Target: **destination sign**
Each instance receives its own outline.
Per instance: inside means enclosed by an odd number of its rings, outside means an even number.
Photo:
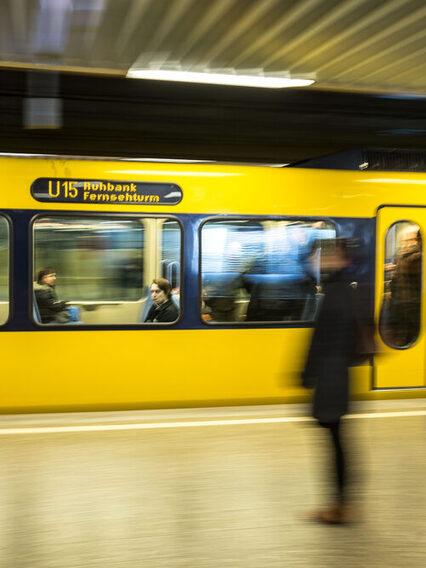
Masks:
[[[38,178],[31,184],[31,195],[37,200],[43,202],[50,202],[100,204],[131,205],[176,205],[182,200],[183,194],[181,189],[178,185],[171,183],[114,181],[108,180],[50,178]]]

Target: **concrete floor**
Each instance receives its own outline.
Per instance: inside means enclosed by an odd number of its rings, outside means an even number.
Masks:
[[[302,418],[307,409],[299,406],[52,415],[8,416],[0,417],[0,567],[17,568],[172,568],[179,567],[212,568],[339,567],[424,568],[426,555],[426,399],[383,403],[363,403],[347,421],[357,481],[352,490],[361,520],[349,526],[324,526],[302,520],[304,513],[326,503],[330,490],[325,483],[327,461],[322,430]],[[268,423],[261,420],[288,418],[293,421]],[[249,423],[228,423],[242,418]]]

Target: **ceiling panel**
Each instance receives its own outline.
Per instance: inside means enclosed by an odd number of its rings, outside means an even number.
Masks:
[[[426,94],[426,4],[423,0],[9,0],[0,0],[0,67],[42,68],[125,76],[129,68],[134,65],[183,70],[270,73],[282,73],[297,77],[311,77],[317,79],[312,89]]]

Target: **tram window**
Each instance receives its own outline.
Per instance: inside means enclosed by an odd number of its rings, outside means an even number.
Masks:
[[[0,216],[0,325],[4,324],[7,320],[9,315],[9,225],[7,221],[4,217]]]
[[[167,220],[162,224],[161,255],[161,276],[166,279],[171,283],[172,289],[174,294],[179,292],[180,288],[180,266],[181,230],[178,222],[173,220]]]
[[[420,329],[422,262],[422,239],[420,229],[417,224],[407,221],[399,221],[391,226],[386,233],[385,244],[384,294],[379,327],[383,341],[393,348],[403,348],[411,346],[418,337]]]
[[[319,239],[335,238],[336,234],[333,224],[324,221],[298,220],[229,220],[217,219],[205,222],[201,232],[201,284],[202,294],[201,303],[202,319],[208,323],[221,322],[270,322],[313,321],[318,304],[318,288],[321,284],[320,270],[312,267],[309,260],[309,253],[313,242]]]
[[[153,279],[162,276],[162,263],[166,237],[164,228],[170,220],[163,218],[101,218],[61,216],[45,216],[37,218],[33,226],[34,281],[41,268],[52,267],[57,277],[55,288],[57,299],[67,301],[66,309],[73,306],[79,310],[76,323],[106,325],[143,323],[152,303],[150,288]],[[53,322],[47,321],[46,314],[40,314],[37,298],[41,293],[36,291],[34,298],[34,319],[40,323],[59,323],[55,317]],[[174,258],[180,259],[180,226],[175,222]],[[33,285],[38,291],[40,283]]]

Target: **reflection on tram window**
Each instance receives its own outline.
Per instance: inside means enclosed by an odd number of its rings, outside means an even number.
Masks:
[[[0,216],[0,325],[4,324],[7,321],[9,313],[9,225],[5,218]]]
[[[336,237],[335,229],[330,223],[323,221],[293,220],[213,220],[203,224],[201,239],[202,285],[201,312],[205,322],[243,322],[310,321],[314,318],[318,304],[318,292],[321,282],[318,256],[317,269],[309,262],[309,253],[315,240]]]
[[[180,286],[180,250],[181,246],[180,242],[181,238],[181,230],[178,222],[173,220],[166,220],[162,226],[161,260],[161,277],[166,279],[171,283],[172,289],[172,293],[178,293]]]
[[[39,217],[34,224],[34,272],[45,266],[54,266],[58,277],[56,295],[71,305],[80,307],[82,324],[120,324],[143,323],[145,314],[151,305],[149,287],[153,279],[161,275],[163,265],[164,233],[169,220],[162,218],[77,218],[69,216]],[[169,260],[180,259],[180,227],[178,225],[174,253]],[[180,279],[180,263],[176,269]]]
[[[422,240],[419,225],[408,221],[401,221],[392,225],[387,232],[385,244],[385,254],[384,297],[380,321],[380,332],[383,339],[389,346],[398,348],[407,347],[414,343],[418,337],[420,329],[421,294],[422,254]]]

